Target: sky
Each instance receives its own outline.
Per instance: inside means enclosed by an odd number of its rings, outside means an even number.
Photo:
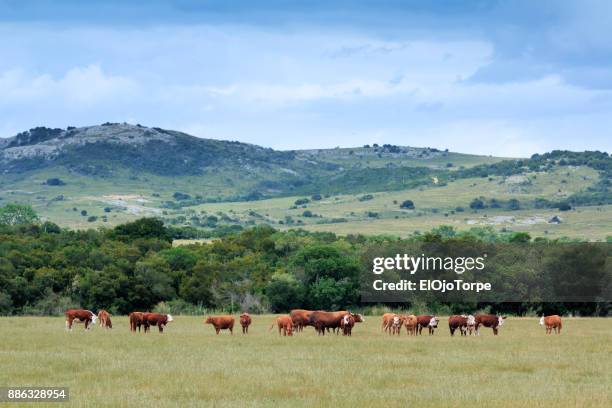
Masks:
[[[280,149],[328,148],[386,143],[510,157],[523,157],[556,149],[612,151],[612,2],[606,1],[313,1],[124,1],[0,0],[0,138],[37,126],[59,127],[92,125],[107,122],[126,122],[183,131],[198,137],[234,140]]]

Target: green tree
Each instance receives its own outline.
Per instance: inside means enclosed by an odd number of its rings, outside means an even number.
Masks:
[[[291,275],[287,273],[279,273],[273,275],[271,279],[265,288],[265,293],[269,301],[271,310],[275,313],[286,312],[294,308],[299,308],[302,304],[302,292],[301,287],[295,278]]]
[[[30,224],[34,223],[38,221],[38,217],[36,213],[31,206],[27,205],[15,204],[10,203],[0,208],[0,225],[11,225]]]

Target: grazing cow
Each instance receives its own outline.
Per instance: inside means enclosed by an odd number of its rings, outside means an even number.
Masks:
[[[101,309],[103,310],[99,310],[98,314],[99,322],[100,326],[103,327],[107,328],[112,329],[112,322],[110,318],[110,314],[105,310]]]
[[[294,326],[297,332],[302,332],[305,326],[310,326],[310,316],[314,311],[299,309],[295,309],[290,311],[290,316],[294,324]]]
[[[489,327],[492,328],[494,335],[498,335],[498,328],[502,326],[506,317],[489,314],[485,315],[481,314],[475,315],[475,329],[476,335],[480,335],[479,329],[481,325],[485,327]]]
[[[242,329],[242,333],[244,334],[248,334],[248,330],[251,323],[251,318],[249,314],[245,312],[244,313],[240,315],[240,322]]]
[[[65,311],[66,321],[66,329],[72,331],[72,325],[75,321],[79,322],[83,322],[85,330],[90,330],[91,326],[95,324],[97,319],[97,315],[92,312],[88,310],[78,309],[70,309]]]
[[[292,336],[294,323],[290,315],[281,315],[276,318],[273,322],[269,330],[271,330],[276,325],[278,328],[279,335],[281,335],[281,331],[283,336]]]
[[[140,333],[141,327],[143,324],[143,317],[144,313],[140,312],[133,312],[129,314],[129,317],[130,331],[136,332],[136,328]]]
[[[142,324],[144,325],[144,329],[145,333],[149,331],[151,326],[157,326],[160,333],[163,333],[163,330],[167,323],[173,321],[173,317],[169,314],[149,313],[143,313],[142,318]]]
[[[428,328],[429,335],[433,335],[435,329],[438,326],[439,320],[436,316],[430,315],[418,315],[417,318],[417,332],[420,336],[424,326]]]
[[[342,318],[340,322],[340,329],[341,329],[344,336],[351,336],[352,334],[352,330],[354,326],[357,321],[357,319],[361,319],[362,322],[363,320],[360,315],[347,314],[342,317]]]
[[[228,329],[233,336],[233,328],[235,320],[233,316],[226,315],[224,316],[213,316],[209,317],[205,320],[205,324],[211,324],[214,326],[217,336],[221,330]]]
[[[455,331],[458,329],[460,330],[461,336],[466,336],[468,332],[468,327],[474,327],[475,321],[474,316],[470,315],[453,315],[449,317],[449,328],[451,336],[454,336]]]
[[[557,315],[551,315],[549,316],[542,316],[539,322],[540,325],[545,326],[546,334],[551,334],[554,329],[556,334],[560,334],[562,326],[561,316]]]
[[[325,335],[326,330],[339,328],[341,319],[347,314],[351,313],[347,311],[328,312],[324,311],[316,311],[311,314],[309,320],[310,324],[314,326],[319,335]]]
[[[405,327],[408,335],[416,335],[416,333],[418,322],[417,317],[414,315],[408,315],[402,317],[404,324]]]

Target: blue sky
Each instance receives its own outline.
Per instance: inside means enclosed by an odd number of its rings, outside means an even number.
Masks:
[[[180,130],[202,137],[243,141],[280,149],[316,148],[381,143],[448,148],[453,151],[520,157],[555,149],[612,151],[612,2],[602,1],[432,1],[322,2],[88,1],[0,1],[0,136],[7,137],[34,126],[64,127],[97,124],[108,121],[127,122]]]

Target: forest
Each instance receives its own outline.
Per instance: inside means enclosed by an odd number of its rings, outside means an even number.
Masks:
[[[365,310],[379,306],[430,310],[439,313],[461,313],[467,310],[488,310],[520,315],[538,313],[552,309],[557,313],[573,313],[583,315],[608,315],[611,303],[602,302],[580,303],[538,303],[450,302],[362,304],[360,293],[360,274],[363,270],[363,256],[375,248],[408,243],[437,242],[461,242],[514,243],[546,242],[543,238],[532,239],[527,233],[498,232],[491,228],[481,227],[460,233],[445,225],[424,234],[417,234],[402,240],[394,236],[336,235],[325,232],[309,232],[302,230],[279,231],[265,225],[239,231],[205,243],[173,247],[172,242],[177,229],[168,229],[159,218],[144,218],[109,229],[71,230],[61,228],[50,222],[37,222],[35,215],[27,213],[0,226],[0,315],[50,315],[62,313],[64,309],[78,306],[95,310],[105,308],[113,313],[126,314],[135,310],[165,310],[180,314],[195,314],[213,310],[233,312],[247,310],[253,313],[284,312],[292,308]]]

